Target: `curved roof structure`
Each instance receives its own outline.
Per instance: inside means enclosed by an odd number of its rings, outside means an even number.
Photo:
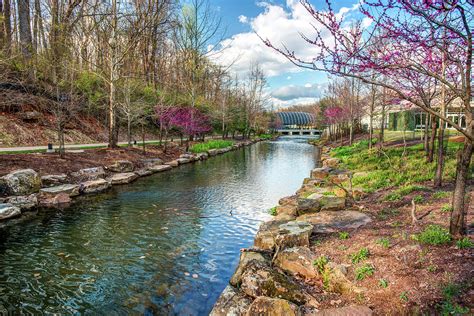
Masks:
[[[305,112],[279,112],[275,114],[277,114],[282,123],[282,125],[291,125],[304,126],[313,125],[316,120],[316,118],[313,114]]]

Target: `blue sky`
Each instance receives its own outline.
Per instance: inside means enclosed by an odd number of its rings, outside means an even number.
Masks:
[[[222,19],[223,24],[227,29],[226,36],[219,47],[225,47],[220,54],[214,56],[216,62],[225,65],[232,64],[230,71],[244,79],[250,65],[254,63],[260,64],[266,73],[268,82],[267,92],[271,97],[271,102],[277,107],[285,107],[295,104],[313,102],[323,95],[328,79],[327,74],[309,70],[303,70],[294,66],[282,56],[262,44],[256,33],[278,45],[284,43],[300,55],[309,58],[314,55],[315,49],[302,40],[298,32],[308,35],[315,31],[311,29],[311,18],[301,5],[298,0],[270,0],[266,1],[246,0],[209,0]],[[333,6],[334,11],[342,13],[349,17],[358,15],[357,4],[359,0],[337,0]],[[319,7],[326,1],[320,0],[312,0],[313,5]]]

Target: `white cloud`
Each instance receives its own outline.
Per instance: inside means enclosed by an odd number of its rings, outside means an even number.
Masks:
[[[322,97],[326,88],[326,84],[312,84],[308,83],[304,85],[291,85],[283,86],[274,90],[270,92],[271,97],[282,102],[298,99],[303,99],[315,101]]]
[[[248,17],[244,16],[245,15],[240,15],[238,18],[239,22],[244,24],[248,23]]]
[[[303,86],[306,88],[310,88],[313,86],[311,85],[313,84],[307,83]]]
[[[318,52],[317,48],[301,38],[300,33],[310,37],[315,34],[314,27],[318,27],[318,25],[298,0],[287,0],[286,7],[268,2],[260,2],[256,4],[265,10],[254,18],[239,15],[239,22],[250,24],[251,32],[240,33],[222,41],[219,47],[224,48],[220,54],[213,54],[213,58],[218,63],[226,66],[231,65],[230,69],[241,78],[246,75],[251,64],[259,63],[267,76],[275,76],[287,73],[303,71],[291,63],[283,56],[272,49],[265,46],[257,34],[264,39],[269,39],[275,46],[280,47],[286,46],[300,57],[310,61]],[[349,8],[344,7],[337,13],[353,11],[355,6]]]

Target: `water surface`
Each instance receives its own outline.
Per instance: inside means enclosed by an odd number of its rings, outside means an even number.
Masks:
[[[59,314],[106,314],[207,315],[238,264],[239,249],[251,246],[259,224],[270,217],[266,211],[276,204],[279,198],[293,194],[315,164],[315,149],[303,141],[281,140],[261,143],[193,164],[185,165],[167,172],[140,179],[133,184],[113,188],[109,193],[80,199],[74,206],[63,211],[42,211],[36,216],[20,224],[0,229],[0,312]]]

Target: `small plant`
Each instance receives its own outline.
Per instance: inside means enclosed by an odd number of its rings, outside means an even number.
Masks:
[[[349,233],[347,232],[339,232],[339,239],[341,240],[345,240],[349,238]]]
[[[451,193],[449,192],[443,191],[440,191],[436,192],[431,196],[436,199],[440,199],[444,198],[449,197]]]
[[[388,286],[388,281],[384,279],[380,279],[379,282],[379,286],[383,288],[387,288]]]
[[[444,204],[441,209],[442,212],[451,212],[453,209],[451,205],[449,204]]]
[[[402,301],[407,302],[408,302],[409,298],[408,297],[408,293],[409,292],[405,291],[401,293],[400,296],[399,296]]]
[[[439,306],[439,307],[441,311],[441,315],[465,315],[469,314],[469,308],[467,307],[463,307],[451,301],[443,301]]]
[[[271,208],[270,208],[268,212],[269,212],[270,215],[275,216],[277,215],[277,207],[275,206]]]
[[[428,266],[427,269],[429,272],[436,272],[437,270],[437,266],[433,264],[432,264]]]
[[[381,245],[382,247],[387,249],[388,248],[390,247],[390,239],[386,237],[383,237],[377,240],[377,244]]]
[[[322,193],[324,196],[335,196],[335,193],[331,191],[326,191]]]
[[[456,247],[459,249],[465,249],[472,248],[474,245],[474,243],[467,237],[463,237],[465,238],[459,239],[456,243]]]
[[[352,263],[358,263],[362,261],[367,259],[370,253],[368,249],[366,248],[361,248],[358,252],[353,254],[350,256],[352,261]]]
[[[423,203],[424,201],[424,199],[422,195],[417,195],[413,197],[413,201],[418,204]]]
[[[469,313],[469,308],[461,306],[455,303],[455,299],[462,294],[462,292],[466,285],[464,284],[457,284],[450,282],[441,287],[442,292],[444,300],[438,307],[440,310],[442,315],[463,315]]]
[[[355,272],[356,276],[356,280],[358,280],[360,281],[365,279],[366,277],[374,275],[375,269],[372,265],[368,264],[366,264],[356,269]]]
[[[316,259],[313,263],[316,267],[318,272],[321,274],[323,274],[324,270],[325,270],[326,266],[329,262],[329,258],[323,255],[322,255]]]
[[[425,230],[415,236],[415,239],[422,243],[426,244],[435,245],[440,245],[449,243],[451,241],[451,237],[448,231],[445,229],[437,225],[429,225],[428,227],[424,229]]]

